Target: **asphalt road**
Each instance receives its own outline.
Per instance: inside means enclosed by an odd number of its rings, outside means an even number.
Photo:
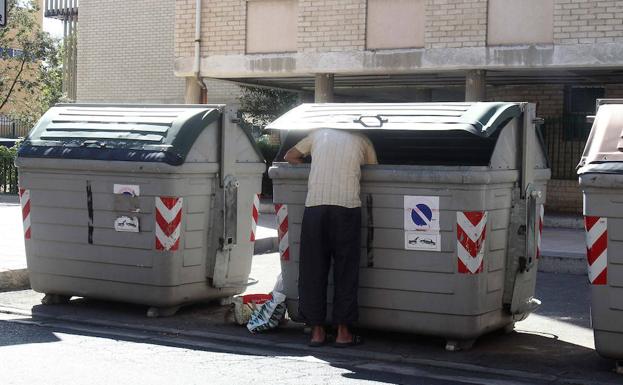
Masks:
[[[506,378],[502,379],[431,368],[363,361],[343,362],[334,359],[326,360],[319,356],[301,355],[263,349],[258,351],[251,347],[225,345],[208,341],[192,341],[173,336],[131,332],[112,328],[88,329],[76,324],[43,324],[15,315],[0,314],[0,369],[3,385],[19,385],[130,384],[134,385],[211,384],[381,384],[392,383],[429,385],[462,384],[492,384],[507,385],[524,383]]]

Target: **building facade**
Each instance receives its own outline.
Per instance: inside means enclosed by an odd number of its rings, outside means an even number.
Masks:
[[[553,175],[548,200],[548,210],[579,212],[582,202],[574,171],[590,127],[584,117],[594,112],[595,98],[623,96],[623,1],[603,0],[244,0],[205,1],[175,0],[175,75],[188,78],[219,78],[246,84],[295,90],[319,101],[437,101],[482,100],[527,101],[537,103],[537,113],[546,120],[542,131],[548,146]],[[198,97],[197,82],[187,81],[187,97]]]
[[[78,102],[149,103],[184,103],[184,81],[173,74],[174,47],[175,5],[173,1],[125,0],[98,1],[94,0],[80,0],[77,42],[77,93],[76,98]]]

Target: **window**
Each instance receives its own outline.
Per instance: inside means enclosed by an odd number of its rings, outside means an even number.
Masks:
[[[295,52],[297,48],[298,0],[251,0],[247,2],[247,25],[246,48],[247,53],[268,53]]]
[[[554,0],[490,0],[488,12],[488,35],[487,39],[488,45],[508,45],[531,44],[549,44],[553,43],[553,20]]]
[[[0,48],[0,57],[5,58],[18,58],[23,56],[23,50],[10,48]]]
[[[425,28],[425,11],[426,1],[422,0],[368,0],[368,4],[366,34],[366,49],[385,49],[416,48],[424,46]]]
[[[589,115],[594,115],[596,111],[596,100],[605,97],[605,89],[601,87],[575,87],[571,86],[565,88],[564,95],[564,113],[563,117],[564,135],[564,140],[584,140],[588,137],[592,124],[588,123],[586,117]]]

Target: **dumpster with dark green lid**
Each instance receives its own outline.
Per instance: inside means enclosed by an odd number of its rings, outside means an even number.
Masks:
[[[327,128],[358,131],[368,136],[375,147],[380,164],[362,166],[361,197],[363,218],[359,291],[359,324],[365,327],[433,335],[445,337],[449,351],[469,347],[478,336],[496,329],[512,327],[513,323],[526,317],[539,303],[534,297],[538,259],[539,225],[545,200],[546,183],[550,175],[543,145],[536,130],[535,106],[527,103],[437,103],[363,104],[314,104],[298,106],[267,127],[281,130],[284,141],[277,160],[270,169],[280,224],[287,224],[287,233],[281,228],[282,271],[289,314],[297,320],[298,314],[297,288],[300,233],[310,165],[290,165],[283,162],[283,154],[312,130]]]
[[[134,105],[77,105],[58,105],[49,110],[32,130],[20,148],[17,160],[22,203],[29,216],[25,219],[26,253],[32,289],[48,294],[44,301],[51,302],[73,296],[90,297],[149,305],[151,315],[172,314],[180,305],[202,300],[226,297],[242,292],[248,284],[253,246],[250,235],[253,198],[260,190],[265,164],[250,135],[238,126],[235,111],[221,105],[186,105],[168,106]]]

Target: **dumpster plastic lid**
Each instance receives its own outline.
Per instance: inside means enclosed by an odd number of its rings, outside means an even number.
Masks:
[[[623,99],[618,103],[611,102],[599,106],[592,128],[579,164],[578,174],[587,172],[620,173],[623,169],[623,164],[615,164],[623,162]]]
[[[222,105],[114,105],[92,104],[68,104],[54,106],[44,115],[30,133],[20,148],[19,157],[26,157],[113,160],[151,162],[162,162],[178,166],[183,163],[188,152],[203,129],[220,117]]]
[[[323,128],[354,130],[422,130],[435,131],[458,130],[466,131],[482,137],[489,137],[511,119],[520,115],[522,111],[520,103],[482,102],[475,103],[389,103],[375,104],[369,103],[347,104],[336,103],[318,104],[304,104],[295,108],[268,125],[267,129],[288,130],[307,130]]]

